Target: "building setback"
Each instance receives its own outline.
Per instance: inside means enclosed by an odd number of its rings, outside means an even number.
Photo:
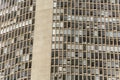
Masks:
[[[0,0],[0,80],[120,80],[120,0]]]

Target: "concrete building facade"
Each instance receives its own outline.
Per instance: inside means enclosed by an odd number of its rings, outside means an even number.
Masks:
[[[0,80],[50,80],[50,73],[51,53],[51,48],[52,30],[52,19],[53,1],[51,0],[44,1],[42,0],[0,0]]]
[[[52,43],[51,62],[51,80],[120,80],[120,0],[53,0],[53,27],[52,32],[53,30],[52,37]]]
[[[120,0],[0,0],[0,80],[120,80],[120,34]]]

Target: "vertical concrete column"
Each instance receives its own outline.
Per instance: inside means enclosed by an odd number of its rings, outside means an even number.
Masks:
[[[50,80],[50,68],[51,64],[50,66],[51,60],[51,46],[52,30],[52,17],[53,11],[52,13],[53,9],[53,0],[36,0],[36,9],[35,24],[34,39],[33,51],[32,68],[31,79],[34,80]]]

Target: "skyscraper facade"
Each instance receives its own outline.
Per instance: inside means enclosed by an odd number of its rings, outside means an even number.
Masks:
[[[0,0],[0,80],[120,80],[120,15],[120,0]]]
[[[51,0],[0,0],[0,80],[50,80],[50,73],[51,51],[51,47],[52,29],[52,19],[53,1]]]
[[[120,1],[118,0],[53,0],[53,17],[52,38],[52,42],[51,61],[51,80],[120,80]]]
[[[31,73],[32,59],[34,34],[34,30],[35,24],[34,25],[35,19],[35,2],[36,4],[35,0],[0,0],[0,80],[31,80]]]

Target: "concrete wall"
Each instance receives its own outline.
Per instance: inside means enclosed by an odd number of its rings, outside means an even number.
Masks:
[[[35,25],[34,39],[33,52],[32,70],[31,77],[32,80],[50,80],[50,67],[51,65],[50,66],[51,60],[51,46],[52,30],[52,15],[53,11],[52,13],[53,7],[52,8],[53,2],[53,0],[36,0],[36,10]]]

